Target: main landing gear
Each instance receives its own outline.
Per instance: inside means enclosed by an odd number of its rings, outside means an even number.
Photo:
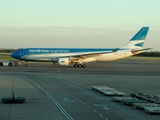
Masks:
[[[29,66],[28,62],[25,62],[25,67],[28,67]]]
[[[74,64],[74,67],[77,68],[86,68],[86,65],[84,64]]]

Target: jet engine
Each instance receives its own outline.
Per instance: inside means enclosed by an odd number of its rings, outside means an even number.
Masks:
[[[68,66],[69,64],[69,58],[59,58],[58,60],[58,64],[64,66]]]

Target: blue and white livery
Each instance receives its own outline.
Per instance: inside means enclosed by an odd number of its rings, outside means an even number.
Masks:
[[[111,61],[121,59],[127,57],[144,52],[147,50],[151,49],[150,48],[144,49],[142,48],[149,29],[149,27],[142,27],[131,39],[124,47],[114,48],[29,48],[19,49],[15,51],[15,52],[11,54],[11,57],[21,60],[28,61],[34,61],[49,62],[53,62],[53,64],[56,64],[66,66],[73,63],[74,65],[74,67],[78,67],[78,68],[82,67],[84,68],[86,67],[85,63],[89,62],[93,62],[97,61],[101,62],[102,61]],[[25,65],[28,66],[28,64]]]

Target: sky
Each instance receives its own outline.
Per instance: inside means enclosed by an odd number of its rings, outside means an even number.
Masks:
[[[160,47],[159,43],[160,39],[160,0],[0,0],[0,48],[11,48],[15,49],[19,48],[36,47],[83,47],[81,48],[90,47],[102,48],[109,47],[121,47],[125,45],[141,27],[146,26],[150,27],[144,46],[144,48],[153,48],[152,51],[160,51]]]

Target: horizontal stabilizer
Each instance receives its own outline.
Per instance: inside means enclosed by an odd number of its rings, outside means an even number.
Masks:
[[[153,48],[147,48],[143,49],[133,49],[131,52],[134,54],[138,52],[141,52],[152,49]]]

